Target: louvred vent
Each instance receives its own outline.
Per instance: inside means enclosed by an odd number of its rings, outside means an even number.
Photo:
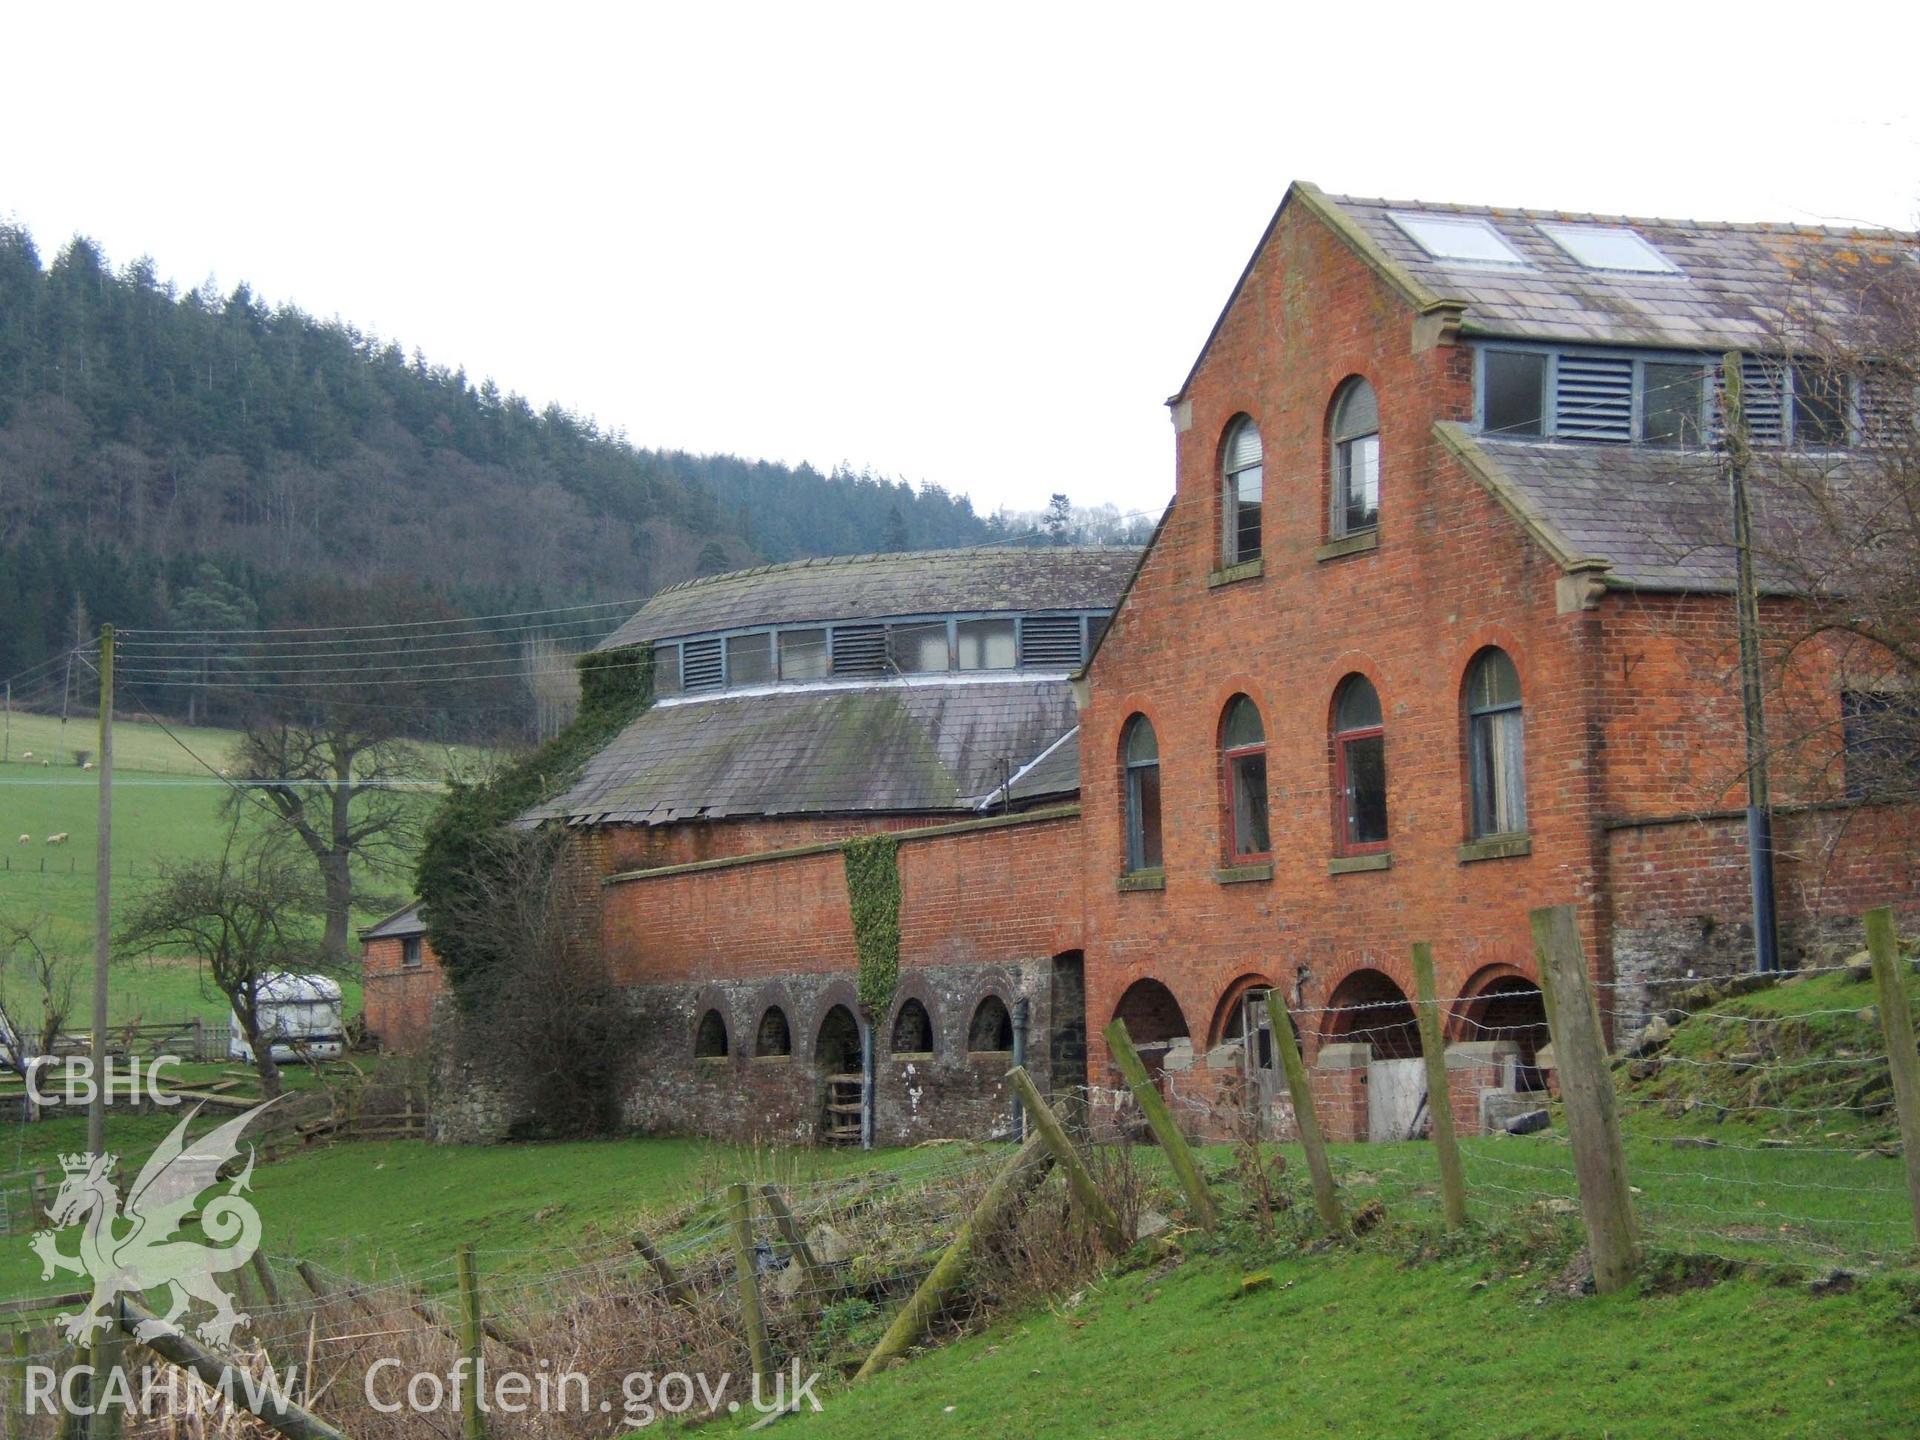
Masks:
[[[722,645],[718,638],[686,641],[682,652],[682,687],[686,692],[718,688],[723,684]]]
[[[1632,440],[1632,401],[1633,375],[1631,359],[1585,356],[1568,353],[1558,358],[1555,403],[1555,432],[1561,438],[1622,441]]]
[[[1077,667],[1082,659],[1082,622],[1078,616],[1059,617],[1028,617],[1021,623],[1020,660],[1021,668],[1044,669],[1069,669]]]
[[[870,675],[887,673],[890,668],[885,626],[835,626],[832,632],[832,672],[836,675]]]

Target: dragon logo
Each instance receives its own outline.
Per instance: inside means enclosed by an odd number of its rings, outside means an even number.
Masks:
[[[234,1329],[249,1322],[214,1277],[250,1262],[262,1236],[257,1210],[242,1194],[249,1189],[253,1168],[253,1151],[225,1190],[199,1208],[198,1219],[205,1241],[177,1236],[203,1192],[221,1182],[221,1171],[239,1158],[241,1132],[273,1102],[268,1101],[189,1143],[185,1135],[199,1108],[185,1116],[157,1148],[134,1181],[124,1203],[112,1178],[117,1156],[84,1154],[60,1157],[65,1178],[48,1211],[51,1226],[36,1233],[30,1244],[43,1263],[43,1280],[63,1270],[91,1278],[94,1287],[89,1300],[77,1313],[59,1318],[67,1339],[81,1344],[110,1325],[115,1298],[168,1286],[172,1305],[165,1315],[141,1326],[135,1337],[143,1341],[179,1331],[177,1323],[196,1299],[215,1309],[195,1331],[206,1344],[226,1345]],[[58,1249],[59,1234],[80,1226],[77,1254],[69,1256]]]

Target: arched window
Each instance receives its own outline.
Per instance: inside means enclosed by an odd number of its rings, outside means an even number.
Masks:
[[[1160,771],[1157,740],[1151,724],[1144,715],[1135,715],[1125,727],[1123,748],[1126,867],[1130,873],[1157,869],[1163,866],[1161,814]]]
[[[1262,551],[1263,444],[1257,428],[1250,418],[1242,415],[1230,426],[1222,452],[1222,565],[1228,567],[1257,559]]]
[[[708,1009],[702,1017],[696,1035],[694,1051],[696,1058],[724,1058],[729,1052],[727,1029],[724,1019],[718,1009]]]
[[[988,995],[977,1006],[969,1026],[967,1047],[970,1052],[1011,1052],[1013,1045],[1013,1033],[1011,1017],[1005,1004],[998,996]]]
[[[756,1036],[755,1053],[757,1057],[781,1057],[790,1056],[792,1051],[789,1023],[783,1010],[777,1006],[770,1006],[761,1017]]]
[[[1472,833],[1476,838],[1522,833],[1526,828],[1523,715],[1520,685],[1514,665],[1503,650],[1487,649],[1476,658],[1467,672],[1466,693]]]
[[[1241,694],[1230,701],[1223,715],[1221,733],[1222,759],[1230,858],[1237,861],[1267,858],[1270,853],[1264,732],[1258,708],[1250,698]]]
[[[1332,427],[1332,498],[1330,532],[1335,538],[1375,530],[1378,516],[1380,467],[1378,406],[1374,390],[1365,379],[1356,378],[1348,382],[1335,403]]]
[[[916,998],[908,998],[901,1006],[894,1023],[890,1047],[893,1054],[930,1054],[933,1050],[933,1034],[930,1018],[924,1005]]]
[[[1352,675],[1342,684],[1335,701],[1333,731],[1335,790],[1340,802],[1339,833],[1340,850],[1351,855],[1384,848],[1388,838],[1388,827],[1383,718],[1377,690],[1365,676]]]

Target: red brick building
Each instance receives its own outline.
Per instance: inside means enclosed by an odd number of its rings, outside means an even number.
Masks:
[[[1170,408],[1177,437],[1176,494],[1145,552],[985,551],[803,563],[696,582],[659,595],[606,643],[652,647],[660,699],[558,800],[528,818],[574,826],[599,880],[601,944],[636,1013],[627,1116],[637,1128],[802,1138],[861,1131],[883,1141],[1005,1130],[1010,1109],[1000,1078],[1017,1053],[1046,1084],[1115,1099],[1099,1030],[1120,1015],[1199,1129],[1223,1130],[1254,1100],[1284,1126],[1257,994],[1276,988],[1294,1008],[1334,1135],[1390,1137],[1416,1128],[1421,1097],[1407,955],[1415,940],[1435,946],[1459,1118],[1472,1129],[1524,1100],[1544,1034],[1526,921],[1532,907],[1573,903],[1615,1033],[1636,1029],[1667,984],[1753,965],[1727,503],[1714,434],[1721,352],[1746,352],[1749,421],[1759,446],[1841,457],[1858,444],[1867,396],[1823,397],[1781,350],[1783,298],[1822,262],[1910,264],[1911,238],[1342,200],[1303,184],[1289,190]],[[1868,904],[1920,905],[1912,809],[1860,803],[1846,784],[1845,715],[1872,677],[1811,646],[1794,676],[1797,696],[1832,725],[1831,753],[1776,773],[1779,921],[1788,964],[1827,954]],[[898,835],[902,980],[885,1014],[861,1014],[843,841],[881,829]],[[1777,632],[1794,601],[1774,596],[1762,616]]]
[[[425,1052],[431,1039],[434,1004],[444,991],[444,977],[427,935],[418,900],[360,932],[363,944],[362,973],[366,1029],[384,1050],[407,1053]]]
[[[1082,739],[1088,1007],[1100,1075],[1099,1026],[1114,1013],[1166,1050],[1174,1084],[1205,1095],[1243,1068],[1241,995],[1278,986],[1300,1013],[1340,1133],[1368,1133],[1359,1090],[1372,1062],[1419,1054],[1407,997],[1410,944],[1433,942],[1458,1065],[1481,1081],[1539,1039],[1527,910],[1571,901],[1618,1029],[1638,1025],[1661,983],[1693,972],[1751,968],[1742,744],[1725,486],[1710,435],[1720,352],[1777,350],[1780,309],[1805,256],[1868,248],[1904,264],[1909,239],[1339,200],[1299,184],[1284,199],[1186,381],[1170,402],[1177,436],[1177,494],[1083,681]],[[1827,809],[1833,790],[1779,782],[1780,915],[1789,961],[1815,954],[1870,903],[1916,903],[1911,813]],[[1797,371],[1749,368],[1755,439],[1838,451],[1857,438],[1794,393]],[[1846,679],[1810,660],[1809,690],[1839,730]],[[1391,1134],[1411,1116],[1375,1099],[1374,1134]]]

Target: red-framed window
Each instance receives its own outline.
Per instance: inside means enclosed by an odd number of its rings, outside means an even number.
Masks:
[[[1229,857],[1234,863],[1271,858],[1268,808],[1266,754],[1263,725],[1256,704],[1246,695],[1237,695],[1228,704],[1222,718],[1221,737],[1223,790]]]
[[[1351,855],[1383,851],[1389,842],[1383,714],[1377,691],[1367,677],[1355,674],[1342,683],[1335,700],[1333,724],[1334,793],[1336,797],[1336,841],[1340,853]]]

